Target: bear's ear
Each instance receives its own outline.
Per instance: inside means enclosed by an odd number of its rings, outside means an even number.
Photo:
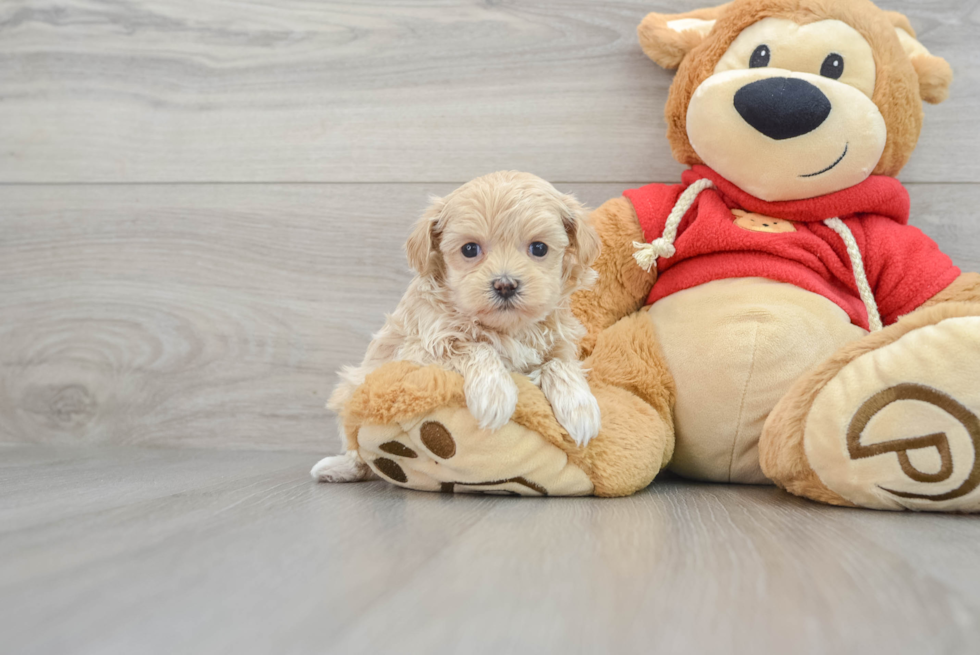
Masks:
[[[920,92],[922,99],[935,105],[948,99],[950,85],[953,78],[953,73],[949,64],[942,58],[931,54],[916,38],[915,33],[908,20],[905,16],[896,12],[886,12],[894,27],[904,51],[908,55],[919,80]]]
[[[663,68],[671,70],[677,69],[685,56],[705,39],[713,28],[719,15],[727,8],[730,3],[716,7],[697,10],[683,14],[665,14],[651,13],[647,15],[638,27],[638,33],[640,44],[647,56]]]

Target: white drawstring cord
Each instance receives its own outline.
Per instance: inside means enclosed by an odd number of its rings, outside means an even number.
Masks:
[[[878,307],[875,298],[868,281],[861,253],[851,230],[838,218],[832,218],[824,221],[826,225],[840,236],[846,246],[861,299],[865,305],[868,315],[871,332],[881,331],[883,327]]]
[[[649,272],[655,267],[658,257],[670,258],[674,256],[676,250],[673,244],[677,236],[677,231],[681,222],[698,196],[704,190],[715,186],[709,179],[701,179],[689,186],[681,195],[667,219],[663,236],[650,243],[633,242],[633,246],[637,251],[632,255],[643,270]]]

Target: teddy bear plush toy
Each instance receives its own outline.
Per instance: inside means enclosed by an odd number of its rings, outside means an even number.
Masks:
[[[941,103],[953,78],[949,65],[918,42],[907,19],[864,0],[735,0],[725,5],[678,15],[649,14],[639,27],[640,44],[654,62],[677,72],[665,110],[674,158],[690,167],[677,185],[652,184],[609,201],[591,215],[603,243],[596,286],[573,297],[573,310],[589,330],[580,347],[602,415],[602,432],[584,448],[576,445],[557,423],[544,396],[529,380],[517,377],[520,397],[512,422],[494,433],[480,430],[466,408],[461,377],[443,370],[396,361],[378,370],[357,390],[344,412],[347,441],[380,477],[406,488],[448,492],[620,496],[645,488],[664,467],[691,479],[741,483],[774,483],[795,494],[829,504],[896,510],[977,512],[980,503],[980,274],[960,272],[926,235],[909,225],[909,194],[895,178],[914,150],[923,120],[922,102]]]

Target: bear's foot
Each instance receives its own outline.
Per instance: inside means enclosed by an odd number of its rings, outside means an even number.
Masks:
[[[418,418],[386,425],[363,425],[358,432],[358,453],[376,474],[393,484],[414,489],[450,493],[478,493],[532,496],[568,496],[591,495],[595,486],[583,470],[570,462],[565,452],[548,442],[535,432],[513,422],[496,431],[480,429],[476,421],[465,407],[444,407]]]
[[[578,446],[555,418],[552,408],[542,391],[524,376],[513,376],[520,397],[511,420],[498,430],[482,429],[467,408],[462,376],[433,366],[423,367],[406,362],[392,362],[371,373],[354,393],[345,410],[346,444],[374,474],[401,487],[438,492],[515,494],[525,496],[627,496],[647,486],[668,461],[673,450],[673,426],[663,418],[670,394],[652,382],[653,391],[640,395],[609,383],[617,376],[632,373],[634,378],[651,377],[647,369],[653,350],[644,357],[631,356],[623,347],[620,360],[613,354],[594,362],[592,390],[602,415],[603,429],[587,446]],[[313,471],[315,479],[333,481],[357,479],[360,469],[340,457],[323,460]],[[652,330],[644,316],[607,332],[634,334],[629,328],[635,324]],[[656,396],[656,390],[662,391],[664,410],[658,410],[647,397]],[[634,342],[625,338],[612,344]]]
[[[762,469],[772,480],[792,493],[828,503],[879,509],[980,513],[980,305],[950,303],[918,311],[889,328],[850,345],[800,380],[775,408],[766,423],[760,444]]]

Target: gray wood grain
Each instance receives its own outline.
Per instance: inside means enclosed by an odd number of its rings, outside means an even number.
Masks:
[[[320,181],[371,182],[462,181],[501,168],[528,170],[554,181],[673,181],[681,168],[670,157],[662,113],[671,76],[646,59],[636,42],[635,27],[648,10],[683,11],[708,4],[701,0],[622,0],[607,3],[579,0],[474,3],[467,0],[320,2],[304,0],[110,2],[86,0],[7,0],[0,4],[0,182]],[[948,104],[928,108],[921,148],[903,176],[907,182],[980,182],[980,133],[974,124],[980,112],[980,29],[976,0],[880,0],[883,7],[908,12],[927,46],[950,60],[958,76]]]
[[[0,461],[16,456],[25,475],[15,482],[0,474],[0,651],[25,655],[56,653],[416,653],[830,653],[968,653],[980,650],[980,576],[975,545],[980,537],[980,522],[970,517],[893,514],[831,508],[802,501],[771,488],[657,482],[647,491],[628,499],[522,499],[452,496],[403,491],[385,484],[315,485],[307,477],[309,455],[276,453],[0,446]],[[141,477],[160,486],[134,494],[131,481]],[[33,507],[34,519],[24,522],[23,504]],[[71,505],[68,512],[57,504],[58,495]]]
[[[0,441],[69,444],[113,444],[315,450],[334,450],[333,420],[322,407],[339,365],[359,361],[372,333],[395,306],[410,277],[400,246],[431,193],[449,192],[449,185],[153,185],[145,186],[0,186],[0,433]],[[980,270],[980,226],[972,209],[980,204],[980,185],[920,185],[912,187],[914,222],[939,241],[964,270]],[[624,185],[565,185],[593,206],[620,193]]]
[[[640,183],[677,180],[681,167],[670,159],[662,111],[671,77],[644,58],[636,42],[635,24],[649,10],[683,11],[704,4],[695,0],[530,0],[526,2],[236,0],[5,0],[0,12],[0,654],[413,652],[820,653],[964,653],[980,651],[980,523],[970,517],[894,515],[820,507],[770,489],[659,482],[634,498],[521,500],[410,493],[379,483],[350,486],[313,485],[306,474],[319,453],[336,448],[332,420],[322,406],[338,364],[356,361],[410,278],[400,246],[430,193],[444,193],[472,176],[503,168],[530,169],[594,205]],[[966,270],[980,270],[980,134],[974,126],[980,107],[979,0],[881,0],[881,6],[909,13],[925,45],[951,61],[958,75],[948,104],[927,108],[922,144],[902,178],[912,183],[913,220]]]

